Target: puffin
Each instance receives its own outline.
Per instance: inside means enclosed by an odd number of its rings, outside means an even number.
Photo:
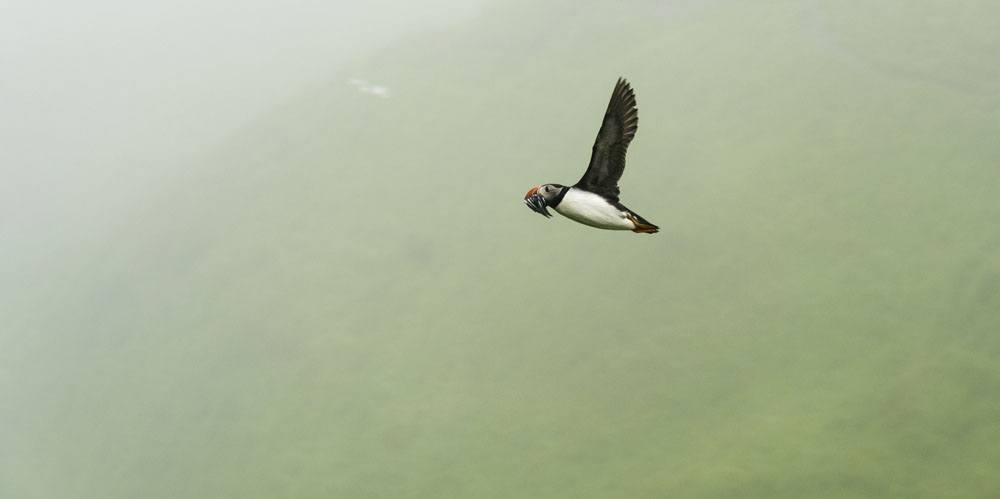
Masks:
[[[637,132],[638,119],[635,95],[629,83],[620,76],[614,88],[593,148],[589,164],[583,176],[575,185],[567,186],[556,183],[548,183],[532,187],[525,195],[524,202],[532,210],[548,218],[552,217],[547,208],[551,207],[560,214],[579,223],[600,229],[615,230],[630,230],[636,233],[657,233],[659,228],[619,202],[618,182],[624,171],[627,148]]]

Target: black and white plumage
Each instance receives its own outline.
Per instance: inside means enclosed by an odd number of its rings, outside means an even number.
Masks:
[[[631,230],[638,233],[654,233],[658,231],[657,227],[620,203],[618,182],[624,171],[627,149],[637,131],[638,125],[637,107],[634,93],[626,79],[618,78],[592,150],[591,160],[582,178],[573,187],[553,183],[532,187],[525,196],[525,202],[529,208],[547,217],[551,217],[548,207],[577,222],[597,228],[613,230]]]

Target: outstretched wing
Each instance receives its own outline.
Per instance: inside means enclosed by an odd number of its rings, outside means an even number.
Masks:
[[[638,121],[636,102],[633,90],[625,79],[619,78],[614,89],[600,129],[593,147],[591,159],[587,170],[576,186],[586,190],[600,194],[614,201],[618,200],[619,191],[618,182],[624,171],[627,148],[636,133]]]

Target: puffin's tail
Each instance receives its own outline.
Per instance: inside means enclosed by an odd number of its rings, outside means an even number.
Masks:
[[[638,233],[645,233],[652,234],[658,232],[658,226],[655,225],[649,222],[639,215],[629,209],[630,219],[634,225],[633,232]]]

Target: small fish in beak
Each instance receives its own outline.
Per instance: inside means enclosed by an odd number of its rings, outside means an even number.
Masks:
[[[538,193],[539,186],[536,186],[528,191],[525,196],[524,201],[527,206],[534,211],[546,217],[553,217],[548,211],[546,201],[542,195]]]

